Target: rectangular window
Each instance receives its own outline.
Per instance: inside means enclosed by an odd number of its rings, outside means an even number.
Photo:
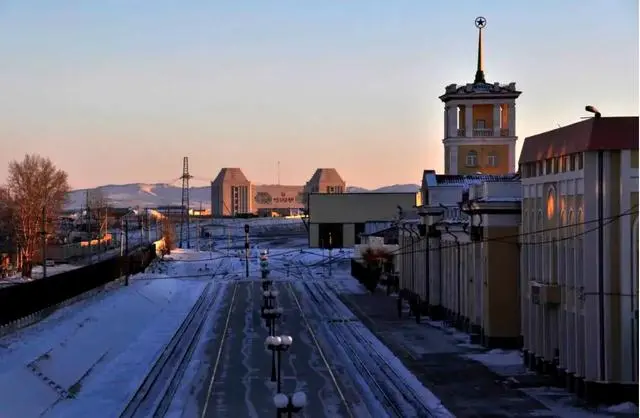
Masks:
[[[540,161],[536,163],[537,171],[537,176],[542,176],[544,174],[543,171],[543,165]]]
[[[482,119],[478,119],[477,121],[476,119],[476,129],[486,129],[486,121]]]
[[[579,153],[576,155],[577,161],[578,170],[582,170],[583,168],[583,153]]]
[[[545,161],[545,170],[544,174],[547,175],[548,175],[552,174],[553,170],[553,159],[548,159],[546,160]]]
[[[554,157],[552,161],[553,161],[553,173],[556,174],[559,172],[559,166],[560,160],[558,157]]]
[[[575,155],[571,155],[568,157],[569,161],[569,170],[571,171],[575,171],[576,169],[576,162]]]
[[[497,156],[495,155],[490,155],[487,157],[488,165],[491,167],[496,167],[497,165]]]

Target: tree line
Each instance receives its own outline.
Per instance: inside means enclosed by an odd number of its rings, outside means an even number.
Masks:
[[[14,160],[9,163],[6,184],[0,186],[0,236],[12,239],[15,246],[18,250],[19,267],[23,277],[31,277],[34,260],[40,253],[43,235],[52,234],[54,226],[53,222],[62,212],[70,189],[67,173],[59,168],[49,159],[36,154],[28,154],[20,161]]]

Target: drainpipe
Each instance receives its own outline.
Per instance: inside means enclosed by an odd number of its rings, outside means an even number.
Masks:
[[[599,367],[601,381],[605,380],[606,369],[605,364],[606,359],[605,354],[605,335],[604,294],[604,249],[603,245],[604,241],[604,195],[603,191],[604,181],[604,152],[599,150],[597,155],[598,163],[598,171],[597,175],[598,191],[598,206],[597,210],[598,216],[598,293],[599,319],[599,343],[600,347],[599,354]]]
[[[445,227],[445,232],[454,238],[456,246],[456,256],[457,266],[456,270],[457,280],[457,315],[458,319],[456,320],[457,324],[461,315],[461,270],[460,243],[458,237],[454,234],[450,232],[448,227]]]

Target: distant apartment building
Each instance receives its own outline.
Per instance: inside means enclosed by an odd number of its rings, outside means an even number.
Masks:
[[[571,389],[593,400],[637,400],[638,360],[638,117],[600,117],[598,113],[594,118],[530,137],[525,140],[519,161],[523,188],[521,257],[522,321],[525,361],[532,368],[565,377]]]
[[[248,180],[240,168],[223,168],[211,184],[211,212],[214,217],[229,216],[235,216],[241,214],[256,214],[260,216],[285,215],[294,215],[299,214],[305,210],[306,194],[311,190],[317,190],[323,193],[342,193],[346,188],[346,184],[334,168],[318,168],[305,186],[285,185],[257,185]]]

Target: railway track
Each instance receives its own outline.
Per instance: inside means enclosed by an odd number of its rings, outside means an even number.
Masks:
[[[207,284],[176,332],[156,359],[149,372],[140,385],[130,398],[120,414],[120,418],[149,417],[163,417],[167,412],[180,385],[185,372],[202,333],[204,325],[213,306],[216,306],[219,300],[224,297],[225,292],[212,292],[213,282]],[[220,262],[210,278],[217,276],[224,263]],[[234,297],[237,284],[234,284]]]
[[[211,375],[209,379],[209,384],[207,389],[206,396],[201,416],[203,418],[207,416],[211,399],[215,388],[216,379],[218,375],[218,371],[222,357],[224,346],[229,330],[230,320],[236,300],[237,289],[239,285],[239,281],[235,281],[231,298],[225,320],[224,326],[218,347],[216,358]]]
[[[351,407],[351,403],[347,401],[339,383],[331,366],[328,361],[323,349],[320,345],[315,332],[302,308],[301,304],[291,283],[287,282],[287,289],[299,312],[307,330],[329,374],[333,384],[340,399],[341,403],[344,407],[348,417],[355,418]]]
[[[353,322],[352,315],[345,315],[337,296],[330,293],[323,284],[301,282],[308,296],[320,314],[324,317],[334,319],[325,322],[326,329],[348,356],[350,361],[369,387],[374,395],[384,408],[389,417],[453,417],[443,406],[434,411],[434,407],[425,403],[422,395],[408,383],[405,375],[399,372],[397,366],[390,363],[389,359],[382,354],[369,335],[365,335],[362,328],[362,324]]]

